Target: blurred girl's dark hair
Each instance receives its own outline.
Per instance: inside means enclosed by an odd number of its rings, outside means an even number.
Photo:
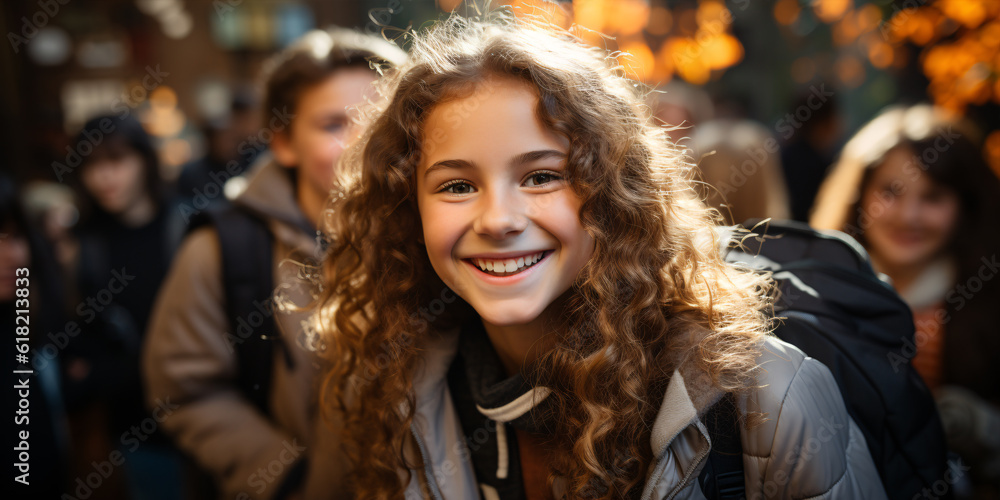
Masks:
[[[83,158],[78,175],[71,176],[83,202],[80,208],[82,220],[92,223],[96,223],[112,216],[104,211],[82,183],[82,171],[95,162],[105,159],[118,160],[130,154],[138,154],[142,160],[144,173],[144,189],[157,207],[161,206],[165,197],[165,185],[160,175],[159,162],[156,150],[150,137],[139,121],[128,115],[108,115],[96,116],[88,120],[76,136],[73,143],[78,152],[81,144],[90,143],[93,152]]]
[[[953,238],[947,250],[955,262],[958,282],[946,298],[945,382],[963,385],[996,402],[1000,402],[1000,387],[982,374],[991,373],[992,358],[1000,349],[1000,336],[996,335],[997,323],[1000,319],[1000,279],[982,279],[981,270],[1000,254],[1000,226],[996,223],[1000,210],[1000,178],[989,169],[978,144],[977,134],[969,124],[952,118],[939,108],[923,104],[914,106],[890,108],[862,127],[846,145],[819,192],[810,221],[815,228],[845,231],[866,246],[866,222],[860,201],[873,176],[890,151],[904,147],[914,165],[936,183],[953,191],[961,202]],[[984,284],[970,299],[957,288],[975,277]]]

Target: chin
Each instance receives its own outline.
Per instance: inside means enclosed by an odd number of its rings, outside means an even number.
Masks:
[[[513,326],[527,324],[538,318],[541,314],[543,310],[537,310],[533,307],[528,307],[524,304],[498,304],[493,303],[489,304],[483,304],[479,307],[475,307],[476,311],[484,322],[492,325],[501,326]]]

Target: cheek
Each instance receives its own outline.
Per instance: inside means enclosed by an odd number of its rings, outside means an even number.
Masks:
[[[863,195],[860,206],[862,212],[860,214],[873,221],[886,218],[890,213],[891,203],[888,198],[879,197],[874,190],[869,190]]]
[[[91,168],[83,171],[81,178],[82,184],[87,190],[91,192],[95,191],[99,184],[99,180],[94,170]]]
[[[299,149],[304,152],[304,165],[313,181],[321,185],[327,185],[332,179],[336,161],[342,149],[340,144],[330,139],[329,135],[324,133],[314,133],[304,139]]]
[[[136,165],[129,165],[125,170],[124,176],[126,177],[128,185],[132,191],[142,191],[145,179],[144,176],[143,167],[140,163]]]
[[[569,190],[565,190],[559,197],[550,200],[539,207],[539,213],[543,218],[545,227],[557,238],[564,251],[569,257],[574,265],[582,267],[593,253],[594,241],[591,235],[585,231],[580,220],[579,213],[581,202],[575,195],[571,195]]]
[[[926,212],[926,221],[927,225],[937,232],[946,235],[951,233],[958,219],[959,208],[957,200],[952,200],[948,202],[938,204],[928,208]]]
[[[420,209],[424,241],[431,261],[436,266],[444,261],[450,260],[455,246],[461,234],[461,215],[460,211],[441,203],[420,204]]]

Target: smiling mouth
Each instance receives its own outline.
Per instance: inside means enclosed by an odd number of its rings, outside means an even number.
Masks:
[[[551,251],[543,251],[511,259],[489,259],[477,258],[465,259],[484,273],[493,276],[502,277],[515,275],[525,271],[536,265],[553,252]]]

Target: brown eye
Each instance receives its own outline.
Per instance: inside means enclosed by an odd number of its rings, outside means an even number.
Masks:
[[[525,184],[530,187],[534,187],[544,185],[555,181],[561,179],[561,177],[554,173],[550,172],[537,172],[530,175],[526,180]]]
[[[466,182],[462,181],[453,181],[442,188],[439,192],[446,192],[452,194],[469,194],[473,192],[473,187]]]

